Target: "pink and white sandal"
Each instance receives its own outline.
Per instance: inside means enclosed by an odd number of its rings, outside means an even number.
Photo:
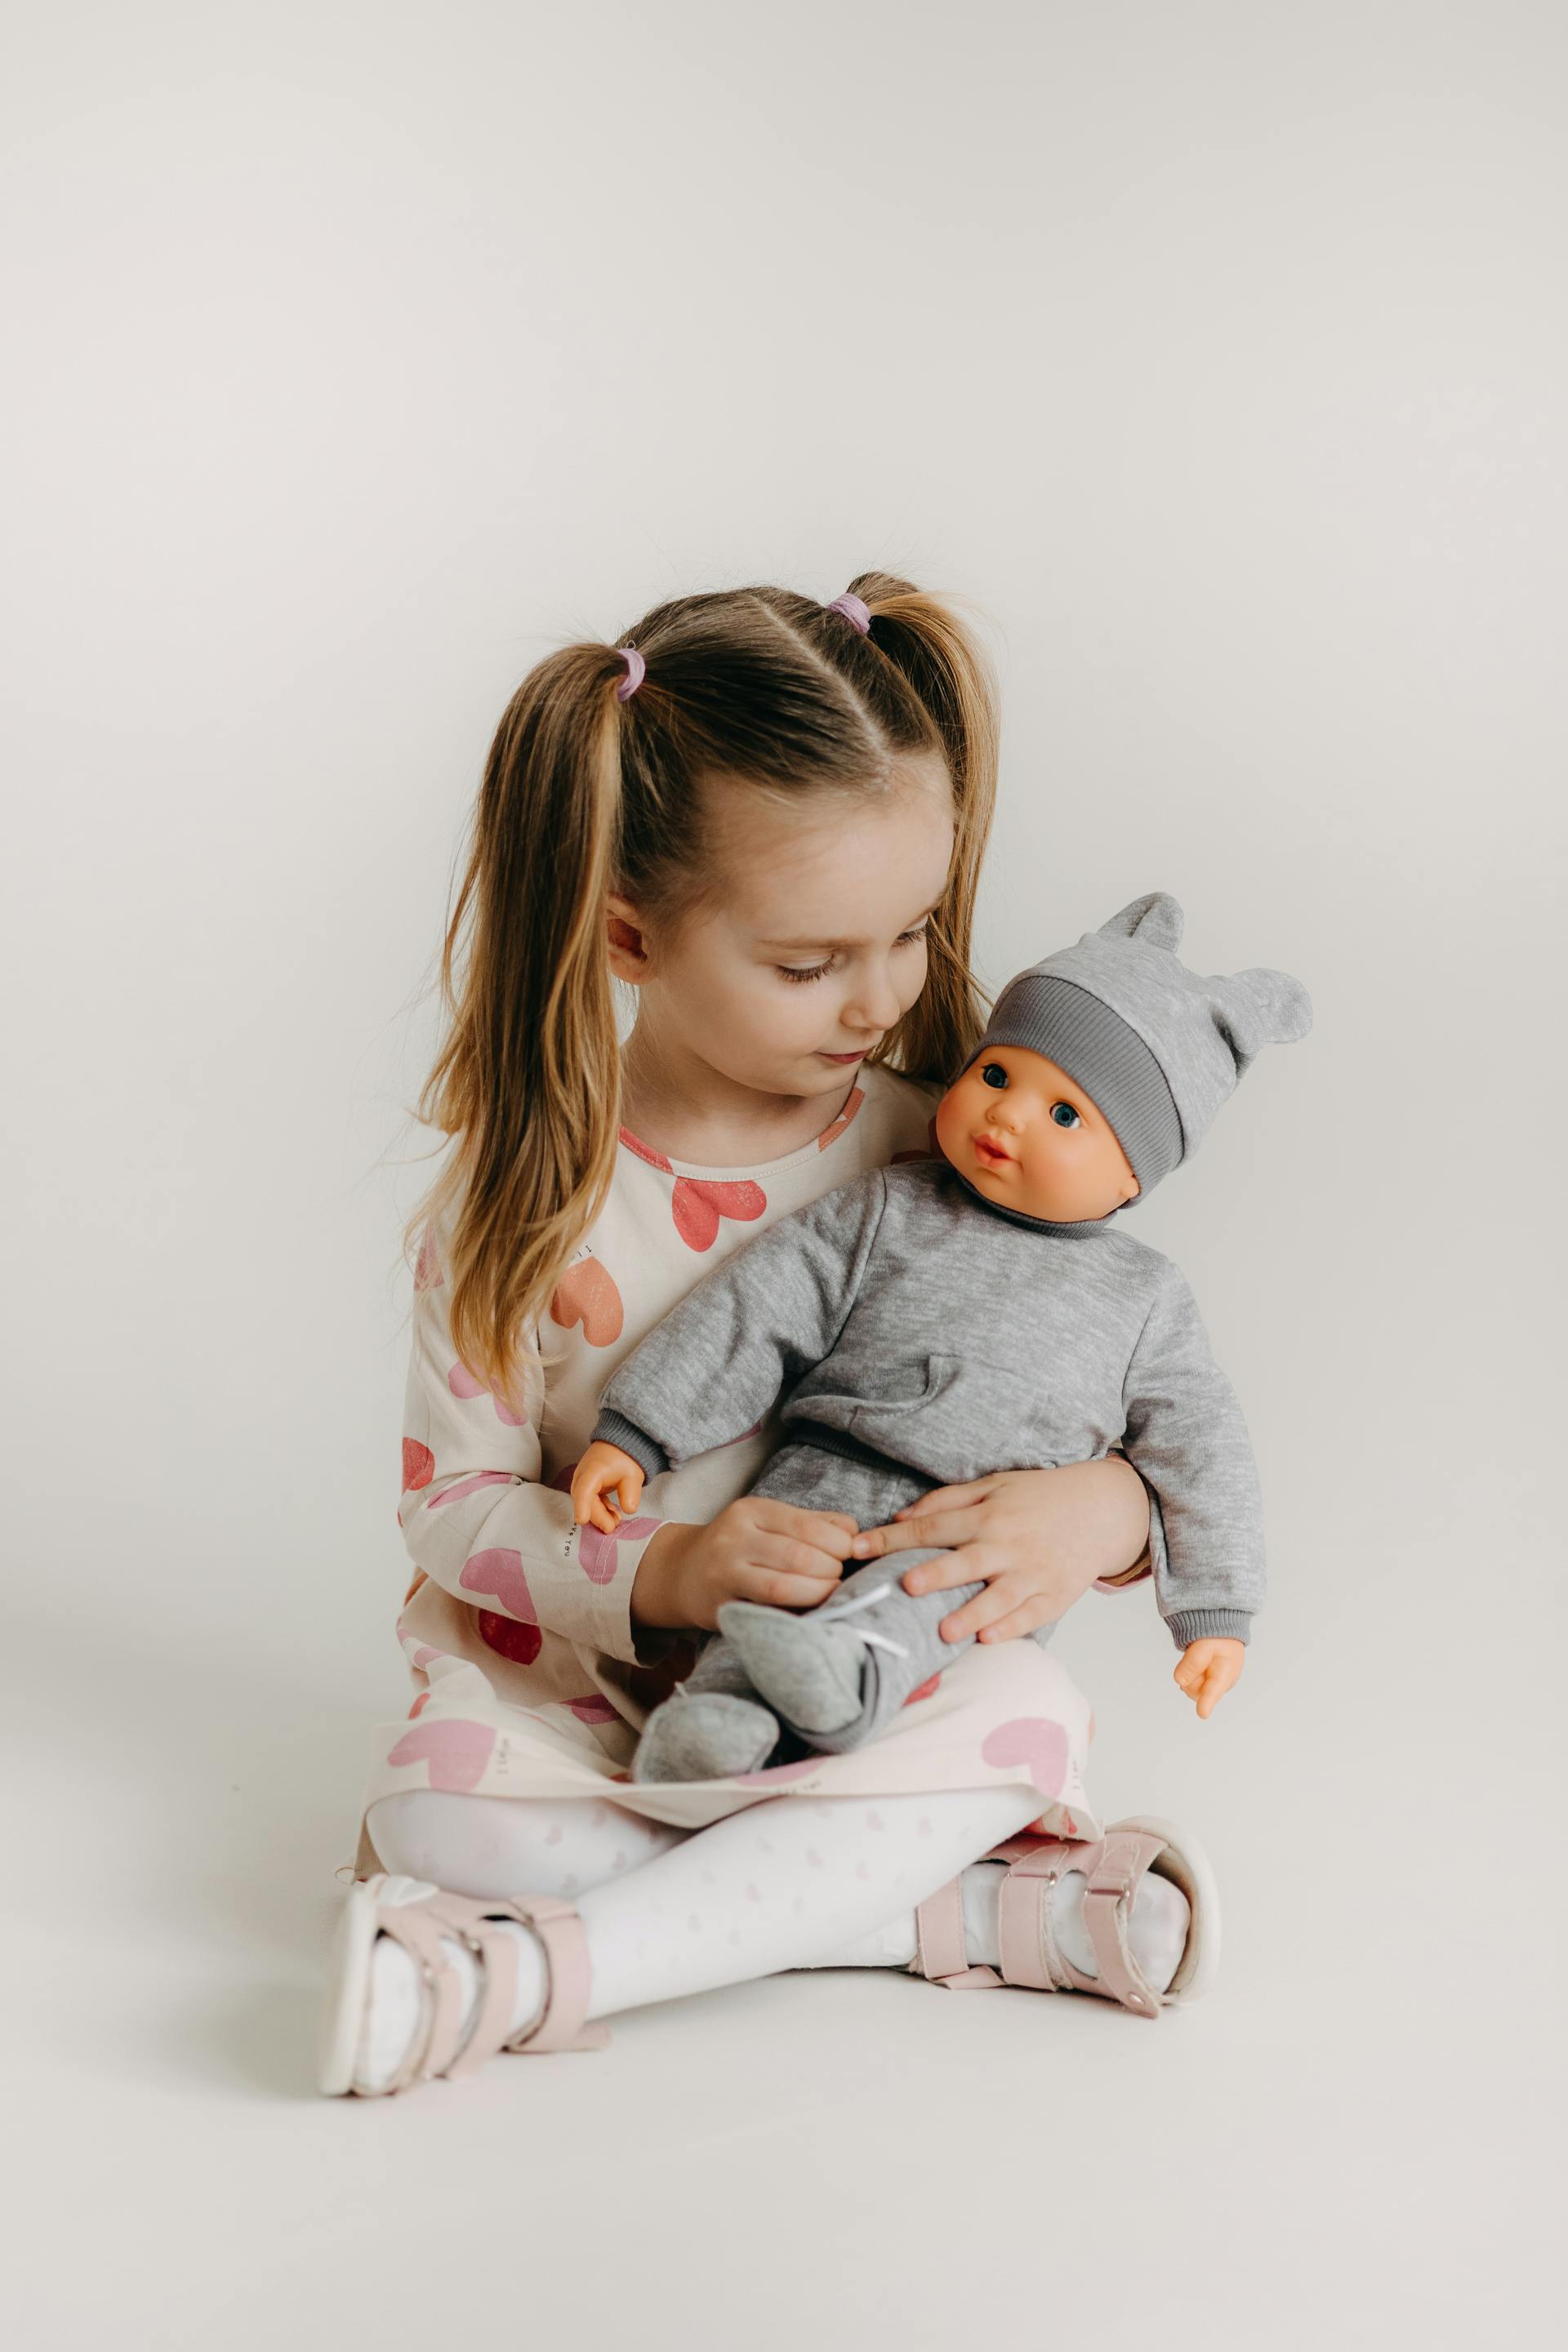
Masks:
[[[910,1970],[952,1990],[980,1990],[1008,1985],[1045,1991],[1076,1990],[1100,1994],[1151,2020],[1164,2007],[1191,2002],[1208,1990],[1218,1963],[1220,1924],[1217,1888],[1211,1865],[1197,1842],[1161,1817],[1137,1815],[1114,1823],[1099,1841],[1073,1841],[1023,1834],[1005,1843],[982,1858],[1009,1864],[999,1892],[1000,1969],[968,1965],[960,1879],[952,1880],[919,1907],[916,1915],[918,1952]],[[1128,1926],[1138,1885],[1149,1870],[1172,1881],[1186,1898],[1191,1915],[1185,1949],[1168,1987],[1161,1993],[1148,1982],[1128,1945]],[[1087,1882],[1082,1912],[1100,1974],[1086,1976],[1066,1958],[1052,1929],[1052,1896],[1057,1881],[1069,1872],[1081,1873]]]
[[[380,1873],[352,1887],[338,1922],[318,2045],[318,2084],[324,2095],[383,2095],[438,2076],[467,2077],[500,2050],[527,2053],[603,2048],[610,2039],[607,2026],[584,2022],[591,1982],[582,1921],[574,1906],[554,1896],[498,1900],[468,1899],[408,1877]],[[355,2060],[369,1993],[374,1949],[379,1935],[392,1936],[412,1956],[417,1972],[421,2014],[407,2053],[393,2077],[377,2091],[365,2091],[355,2080]],[[494,1932],[494,1923],[504,1920],[526,1926],[536,1933],[543,1948],[549,1983],[542,2015],[530,2032],[510,2034],[516,1987],[516,1951],[511,1937]],[[470,2028],[463,2026],[464,1989],[442,1942],[446,1937],[466,1946],[479,1964],[479,1990]]]

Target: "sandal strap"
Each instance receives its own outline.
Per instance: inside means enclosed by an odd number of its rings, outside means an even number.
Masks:
[[[377,1906],[376,1926],[406,1948],[416,1966],[421,2017],[408,2051],[387,2088],[394,2092],[440,2074],[457,2080],[471,2074],[499,2051],[537,2052],[604,2048],[611,2040],[606,2025],[584,2023],[591,1983],[586,1942],[580,1917],[573,1906],[552,1896],[513,1900],[479,1900],[439,1890],[414,1903]],[[543,2014],[531,2033],[511,2040],[517,1979],[517,1955],[511,1937],[495,1931],[500,1920],[510,1920],[534,1930],[544,1949],[548,1985]],[[479,1991],[471,2024],[463,2030],[463,1987],[443,1943],[447,1938],[463,1942],[479,1963]]]
[[[415,1963],[420,2002],[419,2021],[405,2055],[386,2087],[389,2092],[403,2090],[415,2083],[428,2080],[452,2063],[462,2039],[462,1989],[456,1970],[442,1946],[444,1933],[452,1932],[428,1897],[414,1904],[378,1906],[375,1926],[404,1947]]]
[[[562,1899],[549,1895],[518,1899],[507,1907],[509,1915],[532,1928],[544,1947],[548,1973],[548,1991],[542,2018],[530,2033],[503,2044],[510,2051],[526,2053],[604,2048],[610,2041],[609,2030],[603,2022],[586,2023],[586,2012],[591,1991],[591,1972],[585,1932],[576,1908]]]
[[[953,1990],[979,1990],[1002,1986],[1004,1979],[992,1968],[968,1966],[960,1878],[955,1877],[920,1905],[916,1911],[917,1956],[911,1971],[922,1974],[927,1979]]]
[[[1084,1920],[1095,1951],[1101,1986],[1124,2006],[1137,2013],[1152,2018],[1163,2004],[1131,1954],[1126,1932],[1136,1888],[1151,1864],[1164,1850],[1166,1840],[1144,1832],[1113,1830],[1107,1832],[1091,1857],[1086,1857],[1088,1884],[1084,1902]]]

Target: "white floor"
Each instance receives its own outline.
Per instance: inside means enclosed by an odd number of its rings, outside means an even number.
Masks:
[[[1393,1604],[1370,1593],[1369,1652],[1312,1705],[1270,1693],[1260,1651],[1230,1713],[1201,1730],[1166,1692],[1167,1650],[1096,1601],[1080,1622],[1073,1662],[1100,1695],[1099,1790],[1107,1811],[1158,1807],[1202,1827],[1226,1891],[1226,1961],[1210,2000],[1149,2027],[1094,2000],[946,1995],[896,1974],[792,1976],[620,2019],[608,2053],[494,2063],[482,2078],[379,2103],[320,2101],[309,2083],[319,1958],[351,1841],[366,1721],[400,1708],[395,1667],[368,1664],[359,1691],[306,1689],[238,1639],[224,1688],[182,1682],[179,1646],[140,1659],[132,1625],[74,1629],[82,1669],[21,1735],[37,1807],[21,1823],[5,2158],[17,2247],[6,2298],[27,2348],[329,2346],[426,2347],[488,2315],[511,2341],[773,2348],[1036,2343],[1068,2327],[1086,2347],[1273,2347],[1546,2341],[1557,2215],[1563,1986],[1559,1841],[1531,1828],[1507,1794],[1532,1768],[1503,1701],[1489,1750],[1432,1656],[1401,1651],[1404,1736],[1391,1738],[1379,1619]],[[1503,1688],[1503,1641],[1472,1659],[1479,1686]]]

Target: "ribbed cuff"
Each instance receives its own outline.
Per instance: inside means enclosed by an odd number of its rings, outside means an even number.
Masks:
[[[671,1466],[668,1458],[658,1443],[626,1417],[611,1408],[601,1412],[592,1433],[592,1443],[605,1442],[616,1446],[637,1461],[647,1477],[658,1476]]]
[[[1210,1608],[1178,1612],[1166,1621],[1177,1647],[1184,1649],[1190,1643],[1203,1639],[1235,1639],[1246,1643],[1249,1638],[1251,1612],[1233,1609]]]

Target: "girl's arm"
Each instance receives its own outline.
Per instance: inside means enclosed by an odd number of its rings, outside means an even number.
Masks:
[[[950,1589],[984,1580],[987,1590],[942,1622],[943,1638],[955,1641],[977,1634],[989,1642],[1028,1633],[1058,1619],[1091,1585],[1136,1581],[1149,1572],[1152,1547],[1163,1557],[1157,1507],[1137,1470],[1121,1454],[1113,1454],[1096,1461],[1050,1469],[1011,1470],[929,1493],[881,1528],[862,1532],[851,1548],[858,1561],[918,1547],[952,1549],[950,1561],[930,1560],[907,1572],[904,1582],[912,1592]]]
[[[542,1483],[542,1457],[537,1429],[545,1388],[537,1342],[530,1333],[515,1397],[499,1400],[458,1361],[449,1333],[447,1288],[435,1246],[426,1243],[416,1289],[403,1442],[403,1489],[398,1516],[414,1564],[457,1598],[476,1607],[543,1628],[628,1663],[649,1663],[668,1646],[669,1637],[634,1625],[629,1605],[632,1588],[647,1541],[664,1522],[647,1514],[623,1524],[613,1538],[574,1525],[570,1495]]]

